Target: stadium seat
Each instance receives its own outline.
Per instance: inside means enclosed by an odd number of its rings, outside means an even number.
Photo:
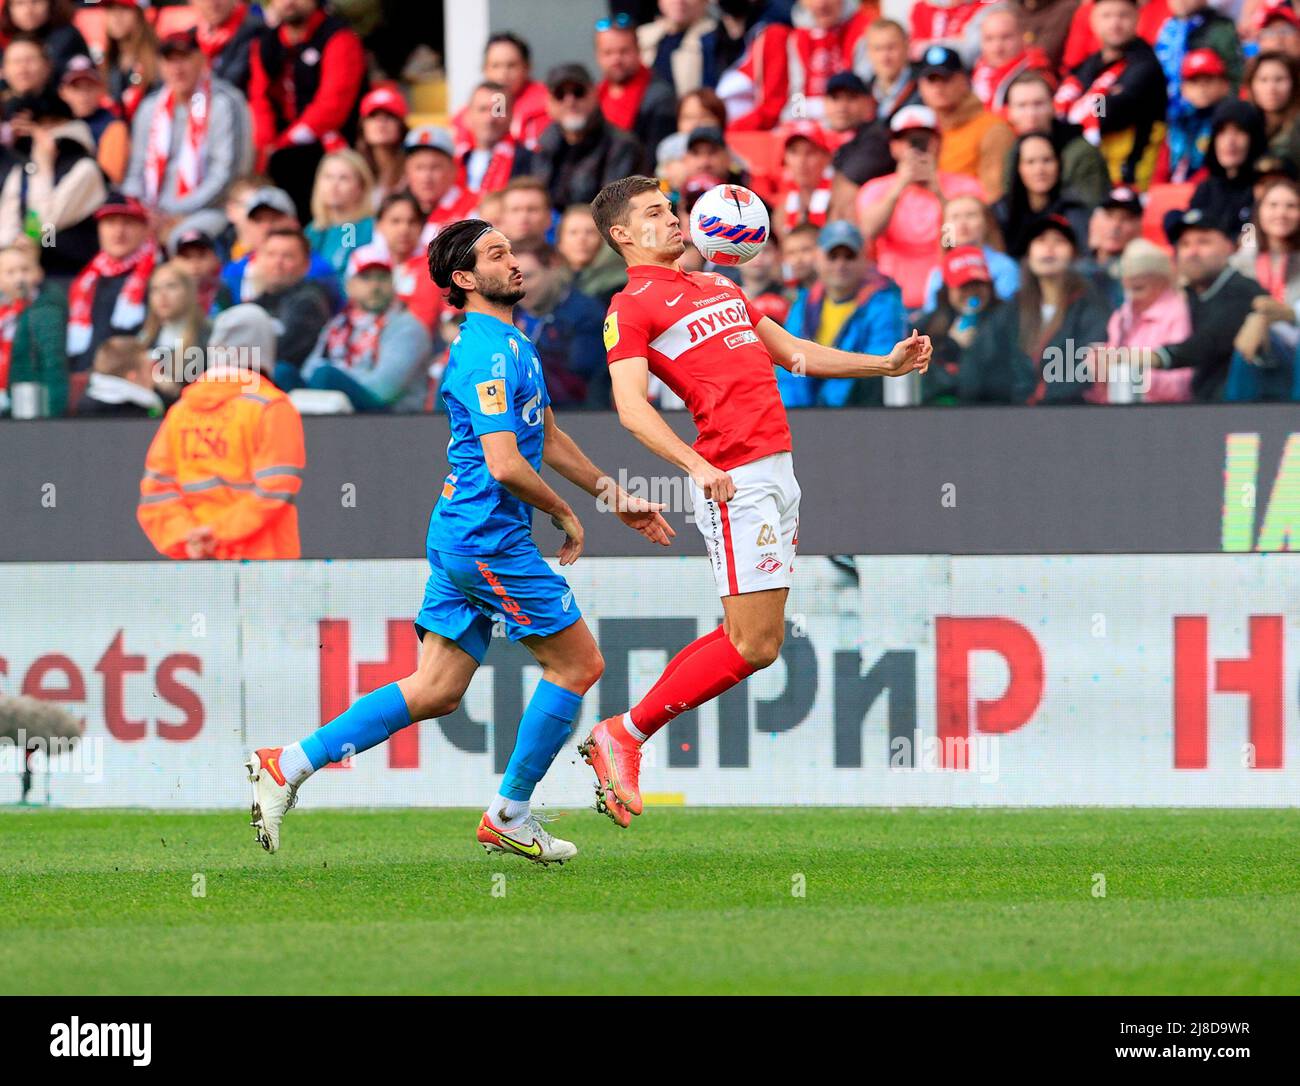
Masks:
[[[188,3],[165,7],[152,9],[155,13],[155,31],[159,38],[165,37],[172,34],[184,32],[197,25],[198,19],[198,13]]]
[[[1163,218],[1168,211],[1185,209],[1189,205],[1191,197],[1196,185],[1191,182],[1152,184],[1149,189],[1143,215],[1143,236],[1167,250],[1171,249],[1163,228]]]
[[[74,16],[74,24],[92,50],[102,54],[106,46],[105,11],[101,6],[84,6],[77,9]]]
[[[762,197],[770,202],[780,186],[782,173],[782,148],[779,140],[770,132],[728,132],[727,143],[734,153],[743,160],[749,168],[754,189]]]

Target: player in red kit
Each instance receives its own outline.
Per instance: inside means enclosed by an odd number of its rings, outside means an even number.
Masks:
[[[622,423],[645,446],[689,475],[696,523],[705,540],[725,615],[723,625],[681,649],[643,699],[626,713],[601,721],[578,748],[597,774],[597,806],[624,828],[642,810],[639,777],[640,745],[677,715],[719,695],[778,658],[784,635],[784,610],[798,537],[800,489],[793,473],[791,436],[772,365],[812,378],[895,376],[927,368],[932,350],[928,337],[914,333],[885,356],[852,354],[795,337],[755,309],[737,285],[719,274],[682,272],[676,264],[686,248],[677,215],[654,178],[634,176],[606,185],[591,206],[603,238],[628,262],[628,284],[611,302],[604,330],[614,400]],[[686,402],[699,432],[693,447],[680,439],[646,398],[651,372]]]

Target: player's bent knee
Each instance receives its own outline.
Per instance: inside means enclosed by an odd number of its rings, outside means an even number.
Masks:
[[[757,670],[761,670],[768,667],[776,661],[780,655],[782,641],[781,637],[763,637],[750,640],[744,639],[735,644],[736,650],[749,665]]]

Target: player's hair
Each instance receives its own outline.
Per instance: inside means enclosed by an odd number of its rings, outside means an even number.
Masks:
[[[452,280],[453,273],[459,270],[474,271],[477,261],[476,244],[483,235],[494,228],[483,219],[467,219],[452,224],[442,229],[428,246],[427,257],[430,277],[439,288],[446,290],[449,305],[457,309],[464,309],[467,299],[467,291]]]
[[[277,237],[289,237],[295,239],[299,245],[305,259],[310,259],[311,253],[311,245],[303,231],[299,227],[281,226],[270,230],[266,236],[266,240]]]
[[[496,44],[507,43],[515,47],[526,65],[531,67],[531,48],[524,39],[510,31],[502,31],[489,36],[484,48],[484,60],[492,46]]]
[[[632,198],[647,192],[661,191],[660,183],[654,178],[642,175],[633,175],[610,183],[600,190],[591,205],[592,216],[603,238],[614,251],[621,254],[620,246],[613,239],[610,232],[612,225],[626,225]]]

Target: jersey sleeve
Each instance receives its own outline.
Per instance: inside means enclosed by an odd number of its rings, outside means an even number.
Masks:
[[[603,338],[608,362],[612,363],[625,358],[640,357],[648,358],[650,341],[649,322],[643,308],[630,304],[618,295],[611,302],[603,327]]]
[[[456,369],[451,392],[467,413],[473,433],[478,436],[490,433],[515,430],[513,402],[519,376],[503,341],[486,340],[482,337],[466,338],[463,334],[452,346],[448,370]]]

